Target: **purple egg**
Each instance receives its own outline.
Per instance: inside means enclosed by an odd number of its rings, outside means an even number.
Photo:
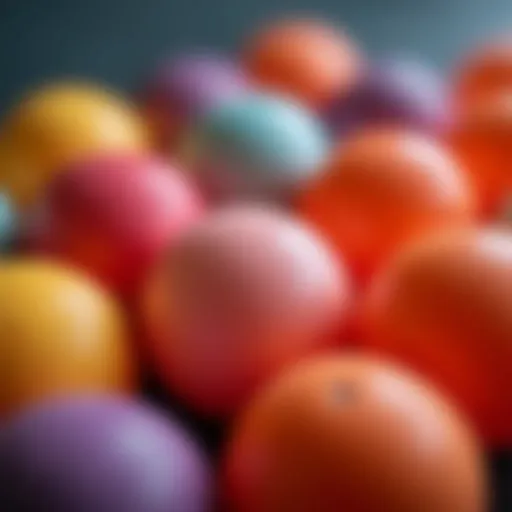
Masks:
[[[26,411],[4,426],[0,432],[0,509],[4,512],[158,512],[203,512],[211,510],[210,472],[203,453],[183,428],[173,419],[147,405],[138,402],[115,398],[83,397],[46,403]]]
[[[349,95],[335,101],[325,112],[326,121],[335,134],[344,134],[368,125],[389,124],[435,133],[441,132],[447,128],[450,118],[447,91],[441,79],[434,70],[418,61],[412,59],[395,57],[384,59],[373,66],[364,74],[360,82]]]
[[[244,74],[234,62],[222,56],[197,53],[183,56],[165,61],[158,66],[154,72],[148,79],[142,93],[145,110],[156,133],[156,137],[159,142],[168,145],[173,143],[179,136],[183,128],[213,108],[226,101],[238,96],[246,91],[248,87],[248,83]]]

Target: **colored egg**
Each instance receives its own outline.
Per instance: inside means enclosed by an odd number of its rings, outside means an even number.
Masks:
[[[125,393],[131,392],[135,383],[135,367],[125,318],[116,302],[95,284],[77,273],[53,263],[27,259],[0,262],[0,324],[2,328],[0,332],[0,416],[5,417],[37,401],[54,396],[89,391]]]
[[[369,293],[365,310],[366,346],[410,365],[420,371],[456,402],[463,409],[490,444],[512,447],[512,323],[512,236],[505,232],[475,229],[466,231],[431,236],[414,245],[398,257],[375,281]]]
[[[14,240],[18,225],[18,218],[14,205],[7,194],[0,192],[0,249],[4,250],[8,250]]]
[[[249,407],[236,426],[226,454],[225,467],[225,499],[237,512],[283,512],[338,511],[427,512],[483,512],[487,510],[485,477],[481,454],[473,436],[460,416],[439,394],[414,376],[397,367],[366,356],[343,356],[334,355],[308,361],[285,373],[261,393]]]
[[[209,469],[204,455],[195,441],[175,419],[144,403],[107,397],[87,397],[47,402],[24,412],[3,427],[0,443],[0,497],[4,512],[38,512],[44,510],[55,512],[165,512],[170,511],[205,512],[211,509],[209,501],[211,492]]]
[[[151,265],[164,249],[199,217],[202,210],[199,194],[178,169],[155,157],[128,153],[113,153],[91,157],[71,166],[58,176],[50,186],[40,211],[36,209],[33,214],[35,223],[29,230],[27,238],[37,250],[61,259],[85,270],[113,289],[129,294],[135,291]]]
[[[225,57],[211,54],[194,53],[163,61],[148,77],[141,93],[143,110],[152,128],[154,138],[158,147],[168,150],[174,147],[188,126],[213,108],[245,93],[248,87],[247,79],[241,69],[232,61]]]
[[[337,246],[359,278],[364,282],[395,252],[411,239],[448,226],[463,224],[470,221],[473,211],[473,194],[464,174],[448,153],[434,141],[419,134],[398,129],[368,129],[354,135],[336,150],[324,170],[298,197],[298,207],[304,217],[310,221]]]
[[[147,134],[145,128],[133,109],[116,95],[95,86],[79,83],[69,83],[61,82],[37,89],[29,94],[9,113],[0,130],[0,184],[12,194],[13,199],[22,206],[29,205],[40,196],[48,182],[66,165],[91,153],[108,150],[139,150],[147,146]]]
[[[455,155],[468,172],[477,193],[479,212],[485,217],[493,216],[499,213],[509,199],[510,191],[512,187],[512,177],[508,170],[512,155],[512,89],[511,92],[489,96],[475,102],[462,113],[449,134],[449,142]]]
[[[244,59],[249,75],[260,87],[288,95],[314,108],[320,107],[338,95],[349,90],[357,79],[361,67],[359,51],[343,31],[317,20],[297,19],[280,21],[261,28],[252,35],[245,48]]]
[[[318,118],[295,103],[270,95],[252,94],[225,104],[213,110],[193,128],[184,142],[180,153],[184,161],[194,172],[202,188],[212,202],[251,198],[280,201],[287,200],[294,191],[316,174],[326,155],[328,144],[324,130]]]
[[[462,111],[476,101],[480,101],[486,97],[512,90],[512,38],[500,38],[475,49],[464,58],[455,73],[454,99]]]
[[[450,121],[450,110],[444,85],[435,71],[418,60],[402,57],[389,57],[378,62],[364,73],[357,84],[348,94],[344,93],[330,104],[325,111],[325,117],[334,133],[343,134],[372,125],[393,125],[398,127],[416,129],[436,134],[445,131]]]
[[[213,213],[183,236],[171,252],[157,268],[148,283],[143,303],[143,311],[150,342],[147,348],[156,369],[166,387],[203,415],[218,416],[230,414],[240,407],[259,384],[291,362],[332,342],[331,336],[345,318],[349,303],[349,283],[344,269],[317,235],[301,223],[281,213],[257,206],[233,206]]]

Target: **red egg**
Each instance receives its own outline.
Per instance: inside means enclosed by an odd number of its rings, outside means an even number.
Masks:
[[[201,413],[218,416],[232,413],[247,399],[258,385],[288,364],[330,343],[346,315],[349,304],[349,286],[345,270],[318,236],[301,223],[281,213],[254,206],[234,206],[211,215],[186,234],[155,272],[147,287],[143,302],[143,309],[150,340],[149,351],[157,371],[166,386]]]
[[[365,347],[394,358],[414,368],[426,376],[459,405],[473,421],[483,436],[493,445],[512,447],[512,236],[505,231],[475,230],[453,232],[427,237],[404,251],[374,280],[364,306]]]
[[[509,170],[512,154],[512,90],[485,96],[481,99],[475,100],[467,107],[454,124],[448,135],[448,140],[454,153],[467,172],[474,186],[476,193],[479,212],[484,218],[491,218],[497,215],[510,199],[510,191],[512,187],[512,176]]]
[[[436,230],[472,222],[474,205],[473,191],[464,172],[445,149],[429,137],[402,129],[378,127],[365,129],[339,145],[322,173],[298,194],[298,207],[303,216],[312,222],[345,256],[350,267],[364,283],[397,251],[405,244],[415,238]]]
[[[153,157],[131,154],[109,154],[94,157],[75,165],[59,175],[48,191],[46,199],[34,216],[35,224],[29,227],[28,240],[39,250],[84,269],[118,291],[129,293],[135,289],[163,248],[173,241],[199,217],[202,210],[201,201],[197,192],[179,170]]]
[[[512,90],[512,37],[500,37],[474,50],[464,58],[456,73],[454,94],[455,100],[460,109],[464,111],[467,107],[488,97]]]

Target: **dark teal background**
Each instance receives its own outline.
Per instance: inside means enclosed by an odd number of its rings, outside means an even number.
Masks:
[[[132,89],[143,71],[156,59],[170,52],[189,48],[206,47],[236,51],[244,37],[256,25],[273,16],[296,12],[322,16],[344,25],[371,55],[396,51],[406,51],[432,62],[447,72],[459,55],[485,37],[512,28],[512,0],[202,0],[0,0],[0,117],[4,115],[6,108],[28,88],[48,79],[74,77],[94,79],[127,90]],[[497,488],[499,492],[500,511],[512,512],[512,458],[504,454],[495,460]]]
[[[448,66],[463,49],[489,34],[512,26],[512,0],[125,0],[0,0],[0,112],[25,89],[45,79],[63,76],[82,76],[103,80],[114,86],[126,88],[132,86],[140,73],[158,56],[172,50],[197,46],[236,49],[244,36],[256,23],[272,16],[289,12],[302,12],[320,15],[344,24],[371,54],[381,51],[408,50],[444,67]]]

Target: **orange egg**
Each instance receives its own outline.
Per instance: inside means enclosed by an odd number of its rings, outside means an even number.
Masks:
[[[479,209],[485,217],[494,215],[500,211],[512,190],[512,174],[509,169],[512,158],[512,89],[511,91],[486,97],[470,105],[461,115],[453,127],[449,139],[453,151],[473,180],[478,199]]]
[[[473,436],[456,412],[434,390],[401,369],[368,357],[332,355],[303,363],[281,377],[255,399],[235,429],[225,460],[225,496],[230,510],[238,512],[377,512],[484,512],[486,508],[486,487],[481,455]]]
[[[360,59],[359,52],[345,34],[328,25],[316,21],[303,19],[282,21],[266,27],[256,33],[250,41],[245,52],[245,63],[252,78],[261,86],[275,90],[291,96],[313,107],[318,107],[349,90],[358,78],[360,69]]]
[[[455,102],[463,109],[475,102],[494,94],[508,91],[512,92],[512,38],[507,38],[494,41],[475,50],[465,59],[457,71],[456,82],[454,93]]]
[[[64,167],[92,153],[107,151],[138,151],[147,147],[148,141],[146,130],[133,107],[112,93],[94,85],[70,82],[58,82],[30,92],[8,115],[1,128],[0,135],[0,185],[8,190],[17,203],[23,206],[32,204],[43,192],[49,180]]]
[[[512,447],[512,237],[509,233],[492,230],[471,230],[446,233],[428,237],[404,251],[375,281],[367,297],[364,319],[366,330],[366,346],[410,365],[428,377],[460,405],[490,443]]]
[[[0,418],[13,413],[35,402],[59,395],[83,392],[107,392],[124,393],[131,392],[135,383],[134,363],[129,343],[129,335],[125,319],[116,302],[95,284],[75,272],[48,262],[33,260],[0,262]]]
[[[467,222],[472,218],[473,208],[472,192],[464,175],[448,153],[433,141],[418,134],[392,129],[367,129],[340,145],[333,155],[324,172],[301,193],[298,199],[298,207],[304,216],[315,224],[339,249],[357,275],[364,280],[370,276],[394,252],[411,239],[432,230]]]
[[[255,206],[234,206],[210,215],[191,229],[178,242],[149,280],[143,302],[143,311],[149,336],[148,351],[160,377],[167,388],[201,413],[214,416],[229,415],[237,410],[259,385],[284,367],[332,342],[332,337],[346,317],[349,304],[350,289],[345,269],[316,234],[301,223],[279,212]]]

